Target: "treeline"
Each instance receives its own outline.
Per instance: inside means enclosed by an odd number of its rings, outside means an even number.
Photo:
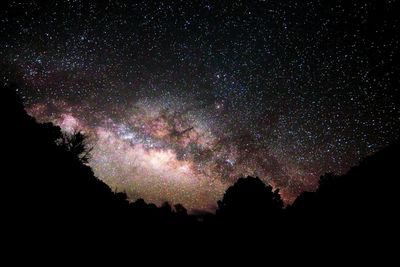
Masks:
[[[2,184],[6,218],[10,221],[21,223],[27,222],[53,226],[68,224],[78,226],[86,223],[136,231],[149,228],[168,231],[172,229],[224,229],[228,226],[245,229],[250,226],[259,229],[267,225],[286,232],[332,226],[343,228],[364,225],[389,225],[395,222],[398,209],[398,191],[399,144],[396,143],[365,159],[358,165],[342,176],[327,174],[321,177],[318,189],[314,192],[303,192],[291,206],[285,207],[278,191],[255,177],[241,178],[227,190],[222,199],[218,203],[217,214],[190,215],[180,203],[174,206],[166,203],[160,207],[147,203],[141,199],[134,202],[128,202],[126,194],[113,192],[106,184],[95,177],[90,167],[86,165],[89,151],[85,138],[81,133],[65,134],[59,127],[49,123],[39,123],[25,112],[22,102],[12,87],[2,87],[1,92],[1,107],[3,116],[1,136],[3,157]]]

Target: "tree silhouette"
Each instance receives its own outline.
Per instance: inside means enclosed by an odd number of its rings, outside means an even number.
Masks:
[[[91,148],[88,144],[86,136],[80,132],[67,133],[51,123],[39,123],[25,112],[21,99],[17,95],[14,88],[5,87],[0,90],[2,114],[7,114],[4,124],[6,130],[2,132],[2,151],[6,156],[3,161],[6,178],[1,180],[6,192],[7,206],[9,211],[18,215],[13,218],[23,221],[29,221],[34,218],[43,225],[48,221],[53,221],[58,218],[53,226],[65,225],[69,221],[79,221],[80,224],[106,226],[117,225],[120,230],[136,226],[147,228],[158,226],[192,225],[196,220],[190,216],[182,205],[176,204],[173,209],[167,201],[160,208],[153,204],[148,204],[141,199],[129,204],[126,193],[114,192],[103,182],[96,177],[88,164]]]
[[[226,221],[227,220],[234,222],[248,222],[250,223],[270,221],[275,220],[283,208],[283,201],[282,201],[278,190],[273,191],[273,188],[264,184],[258,177],[252,177],[248,176],[247,178],[239,178],[235,184],[228,188],[222,200],[218,202],[218,206],[217,215]]]
[[[88,146],[89,145],[87,141],[87,136],[78,131],[74,131],[73,133],[63,133],[63,135],[61,141],[61,145],[65,147],[63,148],[77,157],[84,163],[88,163],[90,155],[91,152],[93,148]]]
[[[93,219],[97,216],[108,217],[115,213],[126,200],[121,200],[120,196],[115,194],[107,185],[95,177],[90,167],[86,165],[89,153],[85,136],[78,132],[67,135],[61,131],[60,127],[55,126],[51,123],[38,123],[25,112],[21,99],[17,95],[14,88],[4,87],[1,90],[1,107],[3,114],[7,114],[4,123],[5,131],[2,131],[2,146],[4,170],[6,178],[1,180],[7,191],[8,207],[24,216],[35,217],[43,221],[57,217],[70,218]],[[15,198],[16,193],[19,197]]]
[[[369,233],[389,232],[396,228],[398,204],[398,171],[400,146],[398,142],[367,158],[348,172],[340,176],[330,173],[322,176],[316,192],[303,192],[290,207],[284,209],[279,192],[256,177],[239,178],[235,184],[228,188],[219,204],[215,215],[209,213],[196,215],[189,215],[187,210],[180,203],[173,206],[166,202],[160,208],[141,199],[134,202],[129,202],[125,193],[115,193],[104,183],[95,177],[90,167],[86,164],[89,158],[90,148],[84,135],[78,132],[67,134],[51,123],[39,123],[25,112],[21,99],[16,94],[14,88],[3,87],[0,92],[0,109],[5,114],[1,134],[3,176],[1,180],[6,206],[3,215],[19,222],[36,222],[43,228],[49,227],[49,222],[58,229],[64,229],[71,226],[70,221],[77,222],[78,228],[84,225],[115,229],[124,233],[133,232],[137,229],[146,229],[145,234],[167,232],[174,235],[187,232],[183,229],[198,230],[206,236],[216,238],[219,233],[210,230],[221,230],[221,225],[237,225],[253,226],[258,235],[266,225],[273,226],[277,233],[289,233],[294,236],[304,234],[316,237],[321,233],[332,238],[338,231],[343,238],[344,233],[355,232],[361,225],[369,227]]]
[[[398,154],[400,150],[400,144],[397,142],[362,160],[359,165],[352,168],[345,174],[340,176],[329,173],[321,176],[318,189],[314,192],[303,192],[288,209],[289,212],[294,214],[297,218],[301,218],[307,220],[320,221],[320,223],[331,224],[338,222],[348,225],[373,224],[377,225],[394,221],[394,211],[398,209],[399,200],[398,193],[399,184],[397,167],[400,163],[400,158]]]

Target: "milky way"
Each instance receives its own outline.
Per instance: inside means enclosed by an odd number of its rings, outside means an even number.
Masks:
[[[93,147],[90,164],[97,176],[117,191],[125,191],[131,199],[141,198],[159,204],[165,201],[182,204],[191,209],[213,209],[225,190],[241,175],[256,175],[280,190],[285,202],[290,203],[301,191],[314,189],[321,174],[332,171],[340,174],[367,155],[391,143],[399,137],[399,107],[395,100],[399,93],[399,26],[397,1],[222,1],[54,1],[49,4],[12,2],[1,8],[0,73],[3,82],[16,82],[29,113],[41,121],[53,121],[66,131],[80,130],[87,134]]]

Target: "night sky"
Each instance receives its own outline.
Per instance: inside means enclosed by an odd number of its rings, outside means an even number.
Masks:
[[[0,16],[0,77],[3,83],[16,82],[28,112],[40,121],[52,121],[68,132],[80,130],[87,134],[94,149],[89,163],[96,175],[114,190],[126,192],[132,200],[139,198],[159,204],[165,201],[182,204],[191,210],[200,209],[213,210],[226,189],[241,175],[256,175],[280,190],[286,203],[290,203],[302,190],[315,190],[320,175],[327,172],[343,173],[367,156],[399,138],[400,108],[396,101],[399,95],[400,59],[399,2],[394,0],[366,1],[297,0],[257,1],[87,1],[71,0],[42,3],[38,1],[1,3]]]

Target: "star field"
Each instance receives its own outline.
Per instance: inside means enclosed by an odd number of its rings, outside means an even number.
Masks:
[[[326,172],[342,173],[368,155],[398,139],[400,119],[399,106],[396,101],[399,95],[399,2],[394,0],[374,1],[329,1],[325,0],[289,1],[77,1],[54,1],[46,4],[35,1],[24,3],[17,1],[2,4],[0,23],[0,74],[3,82],[16,82],[29,112],[40,121],[53,121],[67,131],[82,130],[90,137],[93,149],[90,165],[97,176],[118,191],[125,191],[131,199],[141,198],[158,204],[164,201],[179,202],[191,209],[213,209],[225,190],[241,175],[256,175],[280,190],[285,201],[289,203],[302,191],[316,188],[319,176]]]

